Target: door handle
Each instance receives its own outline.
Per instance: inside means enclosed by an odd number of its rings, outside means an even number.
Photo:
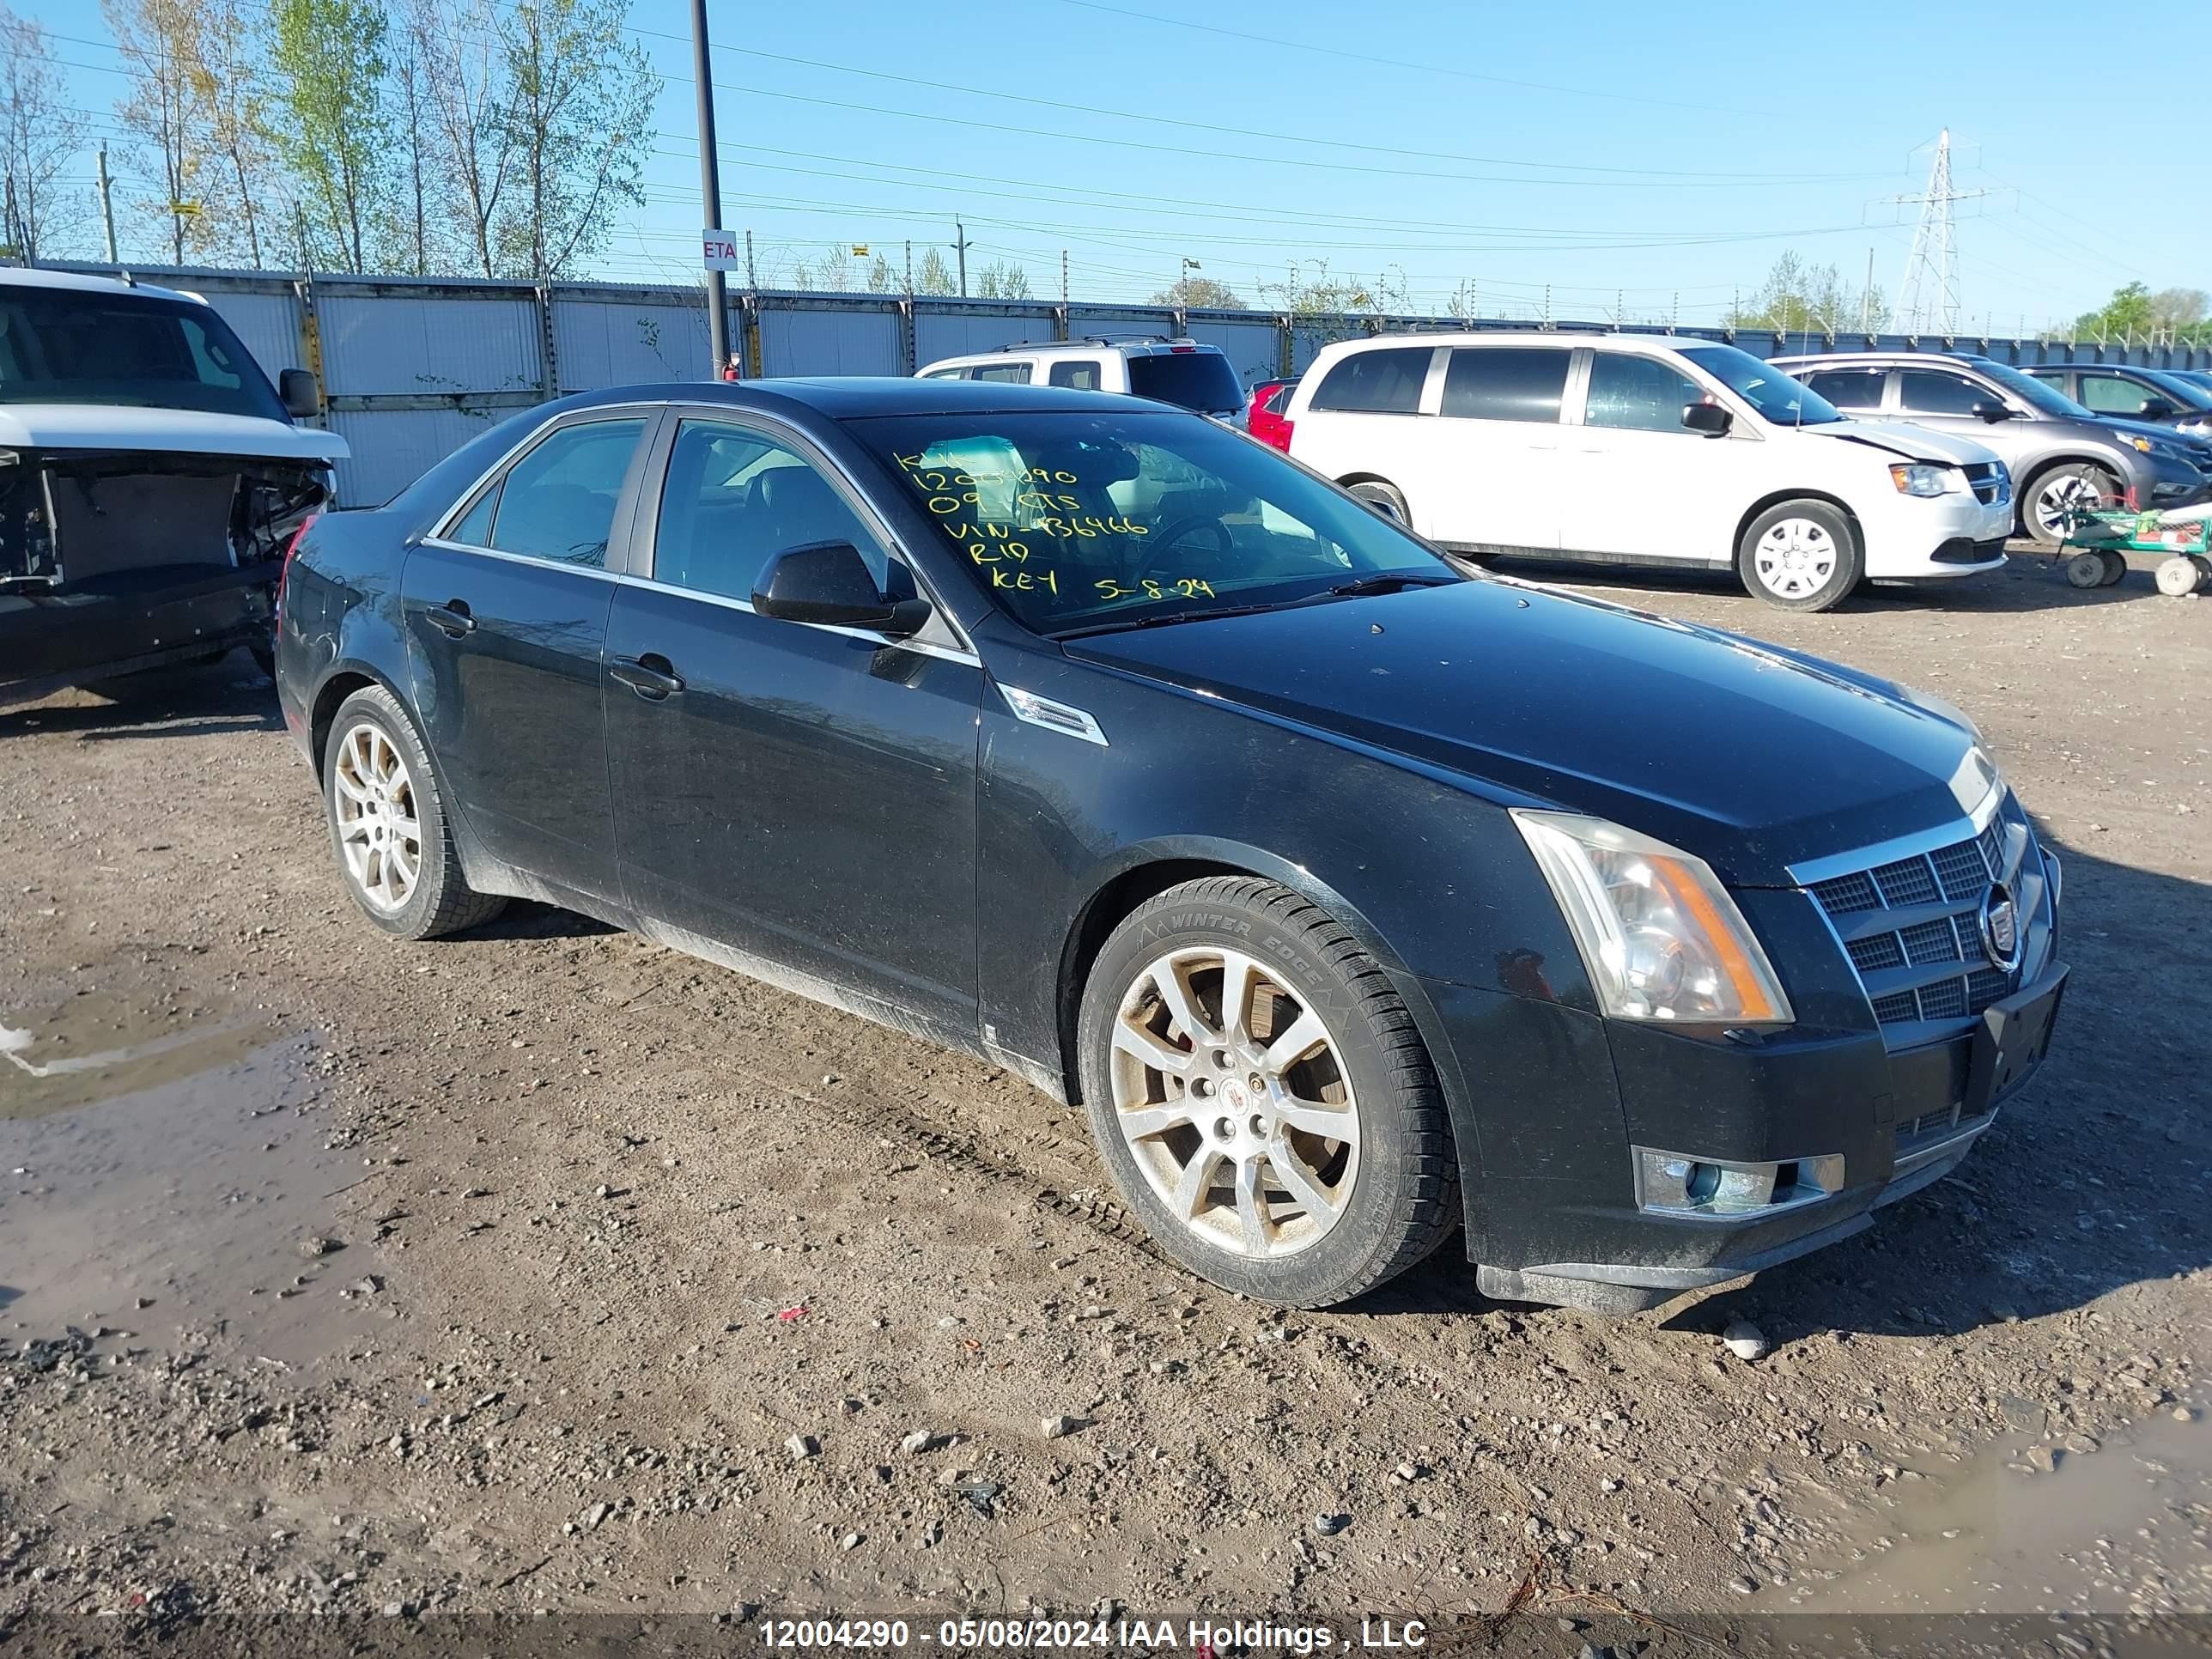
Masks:
[[[423,614],[428,621],[451,638],[458,640],[474,630],[477,625],[465,602],[455,598],[444,605],[428,607]]]
[[[609,667],[610,675],[647,701],[659,702],[682,692],[685,683],[665,658],[653,654],[639,659],[618,659]]]

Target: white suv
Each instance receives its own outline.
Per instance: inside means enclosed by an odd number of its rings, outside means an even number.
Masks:
[[[1736,569],[1752,593],[1791,610],[1827,610],[1860,582],[1949,580],[1999,568],[2013,520],[2010,476],[1992,452],[1972,441],[1897,423],[1849,419],[1797,381],[1733,345],[1650,337],[1543,332],[1387,336],[1327,346],[1302,378],[1286,410],[1291,453],[1442,546],[1465,553]]]
[[[1237,372],[1219,348],[1166,337],[1121,337],[1097,336],[1080,340],[1017,343],[993,352],[941,359],[918,370],[917,378],[962,379],[1122,393],[1175,404],[1234,425],[1244,424],[1244,392]]]

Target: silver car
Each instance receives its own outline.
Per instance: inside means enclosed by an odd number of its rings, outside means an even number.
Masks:
[[[2049,547],[2063,541],[2073,511],[2102,505],[2168,508],[2212,497],[2212,447],[2157,425],[2100,416],[2057,390],[2010,366],[1972,355],[1909,352],[1856,352],[1779,358],[1774,363],[1854,416],[1907,421],[1972,439],[1998,453],[2016,480],[2020,532]]]

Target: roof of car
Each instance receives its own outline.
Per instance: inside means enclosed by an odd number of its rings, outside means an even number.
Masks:
[[[1972,353],[1875,349],[1870,350],[1787,355],[1769,360],[1777,366],[1814,365],[1824,367],[1928,363],[1938,365],[1971,365],[1992,361]]]
[[[640,402],[714,404],[787,413],[795,406],[832,418],[901,415],[1060,410],[1098,412],[1109,408],[1157,414],[1164,407],[1157,402],[1118,395],[1006,383],[871,376],[769,378],[744,382],[672,382],[602,388],[564,400],[564,408],[580,408]]]
[[[1583,344],[1660,350],[1688,349],[1723,343],[1695,336],[1620,332],[1592,329],[1561,328],[1550,330],[1519,330],[1423,331],[1385,333],[1340,343],[1323,349],[1343,356],[1357,350],[1389,347],[1545,346],[1569,349]]]
[[[143,283],[129,283],[112,277],[41,268],[0,267],[0,287],[39,288],[108,294],[116,295],[132,295],[156,299],[207,303],[199,295]]]

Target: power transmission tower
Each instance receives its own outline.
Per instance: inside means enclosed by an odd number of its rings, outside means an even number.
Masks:
[[[1956,265],[1955,203],[1990,194],[1986,188],[1961,191],[1954,187],[1951,164],[1951,137],[1947,127],[1939,134],[1928,186],[1923,192],[1886,198],[1887,205],[1918,205],[1920,215],[1906,263],[1898,313],[1899,325],[1909,336],[1932,333],[1948,337],[1957,333],[1960,306]]]

